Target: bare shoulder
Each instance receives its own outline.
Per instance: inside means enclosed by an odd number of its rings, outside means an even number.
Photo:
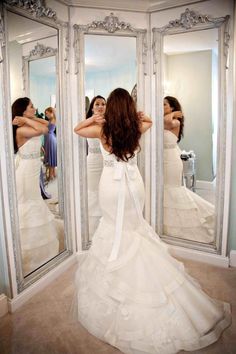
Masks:
[[[27,141],[30,138],[37,136],[43,135],[43,133],[34,129],[31,127],[25,125],[23,126],[18,128],[17,131],[16,135],[18,139],[24,139],[24,137]]]

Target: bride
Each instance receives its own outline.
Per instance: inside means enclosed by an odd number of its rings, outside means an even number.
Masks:
[[[16,179],[16,183],[21,244],[23,267],[23,275],[25,276],[47,262],[58,254],[60,250],[58,245],[63,243],[63,224],[61,220],[55,218],[48,208],[45,202],[42,198],[40,190],[40,171],[42,163],[40,153],[42,143],[41,136],[48,132],[48,123],[45,119],[36,118],[35,114],[36,110],[28,97],[18,99],[13,103],[12,108],[13,137],[15,157]]]
[[[144,219],[142,213],[144,202],[144,188],[142,179],[138,169],[136,160],[141,134],[145,133],[152,125],[151,120],[142,113],[137,114],[133,100],[126,90],[118,88],[111,93],[107,101],[105,116],[89,118],[76,126],[75,133],[86,138],[100,138],[104,162],[104,166],[99,186],[99,195],[103,216],[94,236],[90,251],[81,257],[76,277],[78,310],[77,311],[78,319],[89,332],[104,341],[120,349],[125,354],[173,354],[183,349],[190,351],[204,347],[216,341],[231,321],[229,305],[212,299],[202,291],[198,283],[186,273],[183,265],[169,254],[167,247]]]

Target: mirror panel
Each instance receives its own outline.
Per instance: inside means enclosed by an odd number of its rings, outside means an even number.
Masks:
[[[46,269],[46,265],[67,249],[66,245],[64,227],[63,186],[61,166],[62,166],[61,155],[58,151],[58,136],[60,136],[60,119],[58,87],[59,83],[57,54],[58,50],[58,29],[32,20],[7,10],[8,38],[7,46],[8,51],[10,82],[10,100],[11,106],[18,98],[29,97],[36,110],[36,116],[49,121],[48,134],[26,138],[24,144],[20,145],[14,156],[15,164],[15,174],[19,228],[19,240],[21,255],[21,265],[23,278],[28,278],[41,268]],[[24,115],[22,108],[18,107],[15,112],[20,116]]]
[[[85,41],[85,95],[89,97],[90,101],[95,95],[101,95],[107,98],[112,90],[118,87],[122,87],[131,93],[132,90],[137,81],[136,55],[136,38],[134,37],[95,35],[86,34],[84,39]]]
[[[218,70],[218,29],[208,29],[208,30],[165,36],[163,46],[165,58],[164,96],[173,96],[178,98],[183,108],[185,117],[184,128],[184,135],[179,144],[181,150],[189,151],[193,150],[195,157],[195,181],[185,180],[189,188],[195,189],[198,194],[208,199],[210,203],[215,203],[215,195],[214,186],[208,189],[207,183],[213,183],[216,177],[217,149],[218,105]],[[199,185],[202,180],[201,186],[196,186],[196,179]]]
[[[187,8],[178,18],[171,21],[161,28],[153,28],[153,68],[156,91],[154,100],[156,113],[158,118],[153,130],[154,143],[156,147],[153,153],[153,162],[158,167],[154,172],[156,184],[153,193],[154,199],[152,221],[163,240],[174,245],[219,254],[223,251],[225,241],[227,237],[223,229],[225,174],[226,119],[226,73],[228,56],[229,26],[229,16],[214,18],[209,15],[203,15]],[[183,124],[184,134],[180,139],[179,131]],[[181,117],[172,112],[182,110]],[[175,97],[181,106],[177,105]]]
[[[118,17],[112,13],[101,20],[96,20],[86,25],[74,24],[75,70],[77,77],[78,114],[80,120],[84,119],[86,113],[93,97],[100,95],[106,99],[111,91],[119,86],[128,90],[132,95],[136,102],[138,110],[144,110],[145,95],[144,84],[144,75],[146,74],[147,48],[146,30],[133,28],[131,24],[120,21]],[[92,151],[100,153],[99,141],[93,142],[97,146],[89,146],[91,143],[83,139],[79,139],[79,160],[82,167],[80,170],[80,190],[81,224],[82,246],[84,250],[90,247],[92,236],[101,216],[98,206],[98,182],[100,178],[102,163],[102,155],[98,160],[94,155],[91,159]],[[143,142],[141,142],[141,153],[138,159],[138,163],[140,171],[145,180],[145,163]]]
[[[111,91],[118,87],[124,88],[131,93],[137,81],[136,54],[136,37],[111,36],[87,34],[84,36],[85,46],[85,93],[87,109],[86,114],[101,113],[105,113],[105,103]],[[91,241],[94,233],[99,223],[102,213],[99,205],[98,190],[99,182],[103,166],[103,160],[100,148],[100,143],[98,139],[87,139],[87,187],[88,209],[89,231],[89,241]],[[97,99],[91,107],[93,98],[98,95],[103,96],[105,100],[101,99]],[[93,110],[88,113],[90,107]]]
[[[173,132],[164,128],[164,187],[164,234],[175,237],[210,244],[215,244],[215,210],[217,167],[217,136],[219,115],[218,110],[219,97],[218,90],[218,74],[219,70],[218,63],[218,29],[214,28],[201,31],[182,33],[164,36],[163,44],[164,60],[164,97],[169,96],[177,98],[182,107],[183,115],[183,135],[174,150],[168,148],[168,142],[175,141],[176,136]],[[179,180],[179,189],[176,188],[177,180]],[[170,193],[171,184],[173,186],[171,198]],[[176,215],[172,215],[175,209]],[[176,162],[178,158],[182,161]]]

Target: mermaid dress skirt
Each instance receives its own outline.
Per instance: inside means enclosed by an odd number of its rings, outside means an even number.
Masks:
[[[89,240],[92,240],[94,233],[98,226],[102,213],[99,202],[98,191],[99,183],[103,167],[103,159],[100,147],[100,143],[99,139],[89,139],[88,137],[87,141],[88,145],[87,166],[87,171],[88,193],[88,205],[89,227]]]
[[[15,161],[16,169],[16,182],[19,222],[21,246],[23,265],[23,274],[26,275],[33,271],[54,257],[59,253],[59,243],[64,237],[64,230],[62,221],[55,218],[48,208],[41,195],[39,182],[41,165],[42,165],[40,155],[41,141],[40,137],[35,137],[28,140],[17,152]]]
[[[212,343],[218,339],[222,331],[229,325],[231,320],[229,305],[212,299],[202,291],[198,283],[186,273],[183,265],[169,254],[167,247],[144,219],[142,215],[142,210],[144,203],[144,189],[143,182],[136,163],[136,157],[128,162],[117,162],[115,156],[110,154],[101,146],[104,159],[104,166],[99,186],[99,198],[103,216],[93,237],[92,246],[88,252],[80,256],[79,264],[76,276],[76,312],[78,320],[90,333],[104,341],[118,348],[125,354],[173,354],[183,349],[191,351],[199,349]]]
[[[215,220],[215,207],[211,204],[184,186],[182,185],[183,165],[182,161],[180,157],[181,152],[177,144],[177,137],[170,131],[164,129],[164,224],[164,234],[170,236],[206,243],[213,243],[215,238],[214,232]]]

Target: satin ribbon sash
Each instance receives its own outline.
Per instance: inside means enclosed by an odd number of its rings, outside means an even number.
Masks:
[[[145,235],[149,238],[155,243],[167,250],[168,246],[162,243],[158,235],[154,231],[151,226],[147,223],[143,216],[142,209],[139,202],[138,197],[135,191],[133,182],[137,177],[137,167],[136,162],[133,163],[117,162],[113,160],[104,160],[104,166],[109,167],[113,167],[114,169],[113,179],[119,181],[120,181],[120,187],[118,199],[115,230],[115,234],[111,252],[107,262],[112,262],[117,260],[121,242],[122,238],[123,221],[124,217],[125,204],[125,200],[126,182],[128,187],[129,192],[134,204],[140,224],[145,231]]]
[[[115,234],[112,249],[108,261],[111,262],[116,260],[119,252],[122,235],[123,224],[125,205],[125,200],[126,182],[128,187],[130,194],[132,198],[137,212],[138,218],[142,223],[143,217],[141,208],[137,197],[134,189],[132,181],[136,179],[137,175],[137,169],[136,164],[131,164],[124,162],[116,162],[112,160],[108,160],[106,164],[106,160],[104,166],[114,167],[114,171],[113,178],[115,180],[120,181],[120,188],[118,196],[117,212],[116,217]]]

